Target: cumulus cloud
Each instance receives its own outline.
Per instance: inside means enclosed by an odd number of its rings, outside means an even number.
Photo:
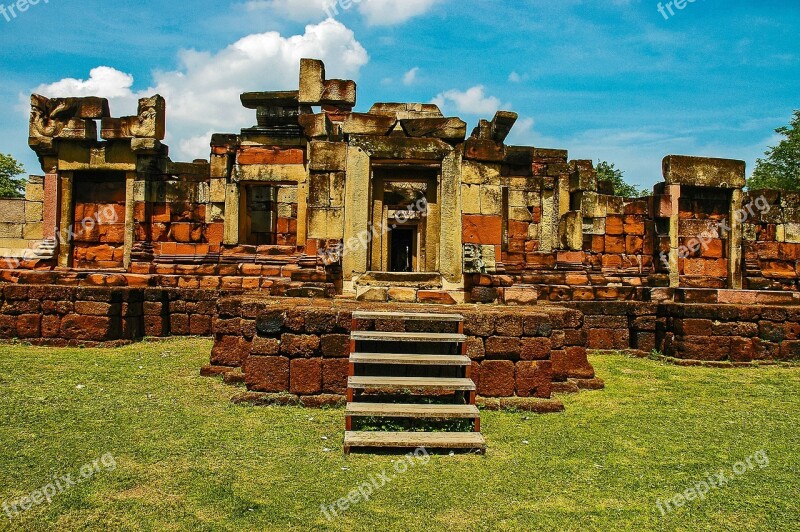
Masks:
[[[452,110],[460,114],[465,114],[486,116],[493,115],[502,107],[506,108],[510,108],[509,104],[503,104],[500,99],[494,96],[487,96],[485,86],[479,85],[463,91],[454,89],[441,93],[434,98],[432,102],[444,110]]]
[[[99,66],[90,71],[88,79],[84,80],[72,78],[65,78],[52,84],[40,87],[36,90],[55,96],[89,96],[101,94],[108,98],[124,98],[130,95],[134,80],[133,76],[119,71],[113,68],[105,66]]]
[[[174,157],[186,160],[208,157],[210,132],[233,132],[256,123],[254,112],[243,108],[239,102],[241,92],[296,89],[299,77],[299,62],[304,56],[326,60],[330,76],[354,79],[369,59],[366,51],[348,28],[335,20],[327,20],[319,24],[307,26],[304,34],[285,37],[276,32],[249,35],[215,53],[184,49],[178,53],[179,66],[176,70],[153,72],[153,86],[141,91],[133,91],[133,76],[107,66],[92,69],[87,80],[65,79],[39,87],[34,90],[49,97],[94,95],[109,98],[114,116],[135,114],[137,98],[159,93],[166,98],[168,136],[166,142],[172,144]],[[199,136],[197,132],[209,132]]]
[[[249,0],[244,3],[246,10],[255,11],[267,10],[295,21],[316,21],[328,17],[338,17],[357,6],[357,10],[365,19],[368,24],[374,26],[386,26],[400,24],[415,17],[423,15],[443,0]]]
[[[418,75],[420,68],[416,67],[410,70],[404,74],[403,79],[403,85],[410,86],[414,84],[417,78],[417,73]]]
[[[330,6],[334,3],[333,0],[250,0],[245,3],[245,8],[249,11],[258,11],[267,10],[279,13],[292,20],[301,22],[322,20],[328,16],[326,9],[330,10],[330,14],[336,14]]]
[[[361,0],[358,10],[365,18],[369,25],[380,26],[399,24],[408,20],[426,13],[443,0]]]

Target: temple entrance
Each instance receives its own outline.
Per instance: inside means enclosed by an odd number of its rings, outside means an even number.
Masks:
[[[390,271],[404,273],[417,271],[417,228],[408,226],[395,228],[390,235],[389,243]]]
[[[370,272],[412,273],[435,272],[438,267],[438,251],[439,243],[438,224],[430,224],[434,216],[437,222],[439,214],[437,201],[438,181],[438,168],[374,168],[373,176],[371,222],[374,234],[370,243]]]

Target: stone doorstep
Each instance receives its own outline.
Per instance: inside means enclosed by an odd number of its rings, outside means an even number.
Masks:
[[[800,292],[788,292],[757,290],[705,289],[707,288],[676,288],[675,292],[674,301],[687,304],[696,303],[749,305],[800,305]]]
[[[409,273],[387,272],[369,272],[359,277],[355,283],[357,287],[402,288],[414,288],[420,290],[428,290],[441,289],[443,286],[443,281],[440,273]]]
[[[235,404],[249,404],[257,406],[305,406],[310,408],[331,407],[343,407],[346,402],[345,396],[333,394],[322,394],[310,396],[302,396],[286,393],[243,392],[234,396],[230,400]],[[478,396],[477,403],[480,409],[491,411],[523,411],[544,414],[562,412],[565,408],[563,402],[556,398],[548,399],[511,397],[505,398],[490,398]]]

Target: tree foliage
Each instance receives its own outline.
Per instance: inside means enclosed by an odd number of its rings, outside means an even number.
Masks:
[[[614,163],[609,163],[606,161],[599,161],[596,167],[598,177],[598,181],[608,181],[612,183],[615,195],[630,198],[636,198],[648,195],[647,191],[638,189],[637,187],[626,182],[624,178],[624,172],[616,167]]]
[[[9,198],[18,198],[24,196],[24,191],[27,180],[18,176],[25,172],[24,167],[11,156],[0,153],[0,197]]]
[[[769,148],[765,153],[766,158],[758,159],[752,176],[748,181],[748,189],[761,189],[766,188],[799,191],[800,187],[800,110],[795,110],[790,124],[776,129],[776,133],[784,137],[777,146]]]

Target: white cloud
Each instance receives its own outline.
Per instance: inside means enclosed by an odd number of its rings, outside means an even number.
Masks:
[[[485,116],[494,115],[501,107],[510,108],[509,104],[503,104],[499,98],[492,96],[487,96],[486,91],[484,86],[478,85],[463,91],[454,89],[441,93],[434,98],[432,102],[437,105],[442,109],[451,109],[460,114],[478,115]]]
[[[528,117],[518,119],[510,133],[507,144],[526,145],[529,141],[534,132],[535,119]]]
[[[404,74],[403,79],[403,84],[407,86],[413,85],[417,79],[417,75],[420,69],[419,67],[415,67],[410,70]]]
[[[258,11],[267,10],[281,15],[291,20],[298,21],[317,21],[328,17],[333,18],[339,17],[357,6],[357,11],[365,18],[367,23],[372,26],[386,26],[400,24],[426,13],[437,4],[445,0],[248,0],[243,4],[248,11]]]
[[[249,11],[257,11],[266,10],[278,12],[291,20],[303,22],[312,21],[318,21],[336,13],[329,6],[334,3],[334,0],[250,0],[245,3],[245,8]],[[325,9],[330,8],[330,13]]]
[[[256,123],[255,113],[242,107],[238,99],[241,92],[297,89],[300,58],[311,57],[326,60],[330,77],[357,78],[359,71],[369,60],[367,52],[355,38],[353,32],[337,21],[327,20],[319,24],[307,26],[304,34],[285,37],[276,32],[249,35],[215,53],[186,50],[178,52],[179,66],[177,70],[153,72],[154,84],[146,90],[132,91],[133,77],[110,67],[99,67],[92,70],[87,80],[64,79],[34,90],[49,97],[94,95],[109,98],[114,116],[135,114],[137,98],[158,93],[166,98],[168,135],[166,142],[172,145],[174,158],[186,160],[208,157],[208,134],[198,136],[198,131],[233,132]]]
[[[513,71],[509,76],[508,80],[513,83],[517,83],[521,82],[522,79],[520,75],[515,71]]]
[[[368,24],[375,26],[382,26],[398,24],[402,23],[412,18],[425,14],[441,0],[362,0],[357,10],[365,17]]]
[[[130,95],[134,80],[132,76],[107,66],[100,66],[91,70],[88,79],[82,80],[71,78],[66,78],[54,83],[38,89],[50,95],[79,97],[84,96],[92,96],[100,94],[108,98],[123,98]]]

